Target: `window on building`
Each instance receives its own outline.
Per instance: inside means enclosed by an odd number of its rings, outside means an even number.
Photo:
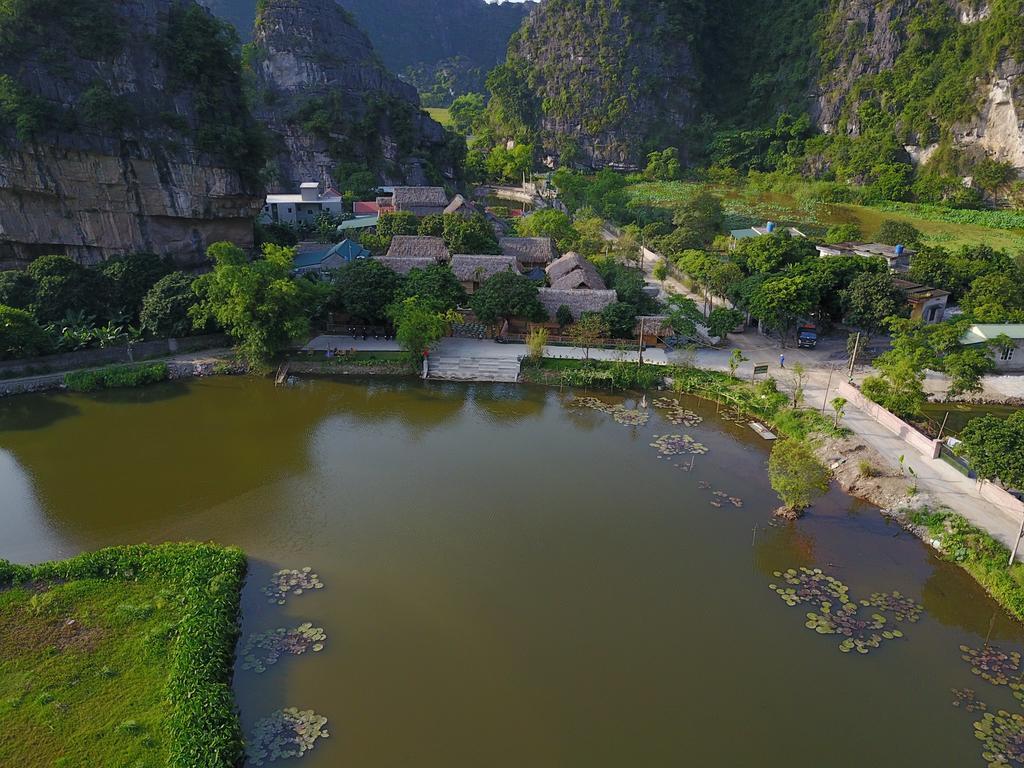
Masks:
[[[291,207],[288,208],[288,213],[292,213],[293,211]]]
[[[939,308],[937,306],[933,306],[928,309],[926,322],[930,323],[934,321]]]
[[[1000,357],[1001,361],[1011,361],[1013,358],[1015,347],[1010,345],[1009,347],[1005,347],[1001,350]]]

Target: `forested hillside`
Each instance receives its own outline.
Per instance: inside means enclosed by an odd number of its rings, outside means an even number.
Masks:
[[[673,145],[692,161],[745,170],[792,172],[877,186],[888,199],[953,200],[963,197],[963,177],[979,178],[984,193],[994,190],[1024,168],[1024,116],[1018,109],[1024,60],[1023,0],[722,0],[582,0],[547,0],[512,40],[506,62],[491,78],[488,127],[497,145],[506,137],[535,144],[538,156],[599,166],[613,164],[642,166],[650,150]]]

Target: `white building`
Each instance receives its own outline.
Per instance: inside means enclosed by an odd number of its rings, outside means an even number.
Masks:
[[[259,220],[264,223],[299,224],[313,224],[321,213],[327,213],[333,216],[342,215],[343,198],[336,190],[329,188],[320,194],[320,185],[316,182],[306,182],[301,184],[299,194],[269,194]]]

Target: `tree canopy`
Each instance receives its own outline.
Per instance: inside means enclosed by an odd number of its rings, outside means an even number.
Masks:
[[[479,320],[484,323],[493,324],[499,321],[518,317],[537,322],[547,320],[547,313],[539,300],[537,286],[525,276],[508,271],[503,271],[489,278],[470,298],[470,305]]]
[[[213,319],[237,341],[242,355],[253,363],[265,363],[286,346],[309,333],[311,316],[317,312],[325,291],[316,283],[302,279],[293,279],[291,272],[296,250],[269,244],[264,244],[262,258],[249,261],[244,251],[228,242],[211,244],[206,253],[214,263],[213,271],[198,278],[194,284],[201,301],[190,310],[194,323],[201,327]]]

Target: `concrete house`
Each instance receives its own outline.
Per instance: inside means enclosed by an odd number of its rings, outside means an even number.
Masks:
[[[781,231],[786,231],[791,237],[806,238],[806,234],[794,227],[787,227],[780,231],[774,222],[768,222],[763,226],[756,226],[747,228],[732,230],[730,232],[731,237],[735,240],[742,240],[777,233]]]
[[[335,216],[341,216],[343,209],[343,198],[337,191],[330,188],[321,193],[318,182],[301,183],[299,194],[269,194],[259,219],[263,223],[277,223],[290,225],[303,224],[312,224],[323,212]]]
[[[894,277],[892,284],[902,292],[911,308],[911,319],[920,320],[927,324],[942,322],[944,312],[949,298],[949,292]]]
[[[866,258],[875,257],[884,259],[892,272],[905,273],[909,271],[910,263],[913,252],[901,245],[892,246],[879,243],[864,243],[849,242],[830,245],[826,243],[815,246],[821,256],[853,256]]]
[[[491,277],[505,271],[518,273],[517,263],[514,257],[497,255],[472,255],[456,254],[451,257],[451,269],[468,294],[472,294],[485,282]]]
[[[1019,372],[1024,371],[1024,324],[977,324],[969,327],[958,342],[965,346],[978,345],[990,342],[1001,336],[1006,336],[1012,342],[1009,346],[995,348],[994,360],[996,372],[1001,373]]]

